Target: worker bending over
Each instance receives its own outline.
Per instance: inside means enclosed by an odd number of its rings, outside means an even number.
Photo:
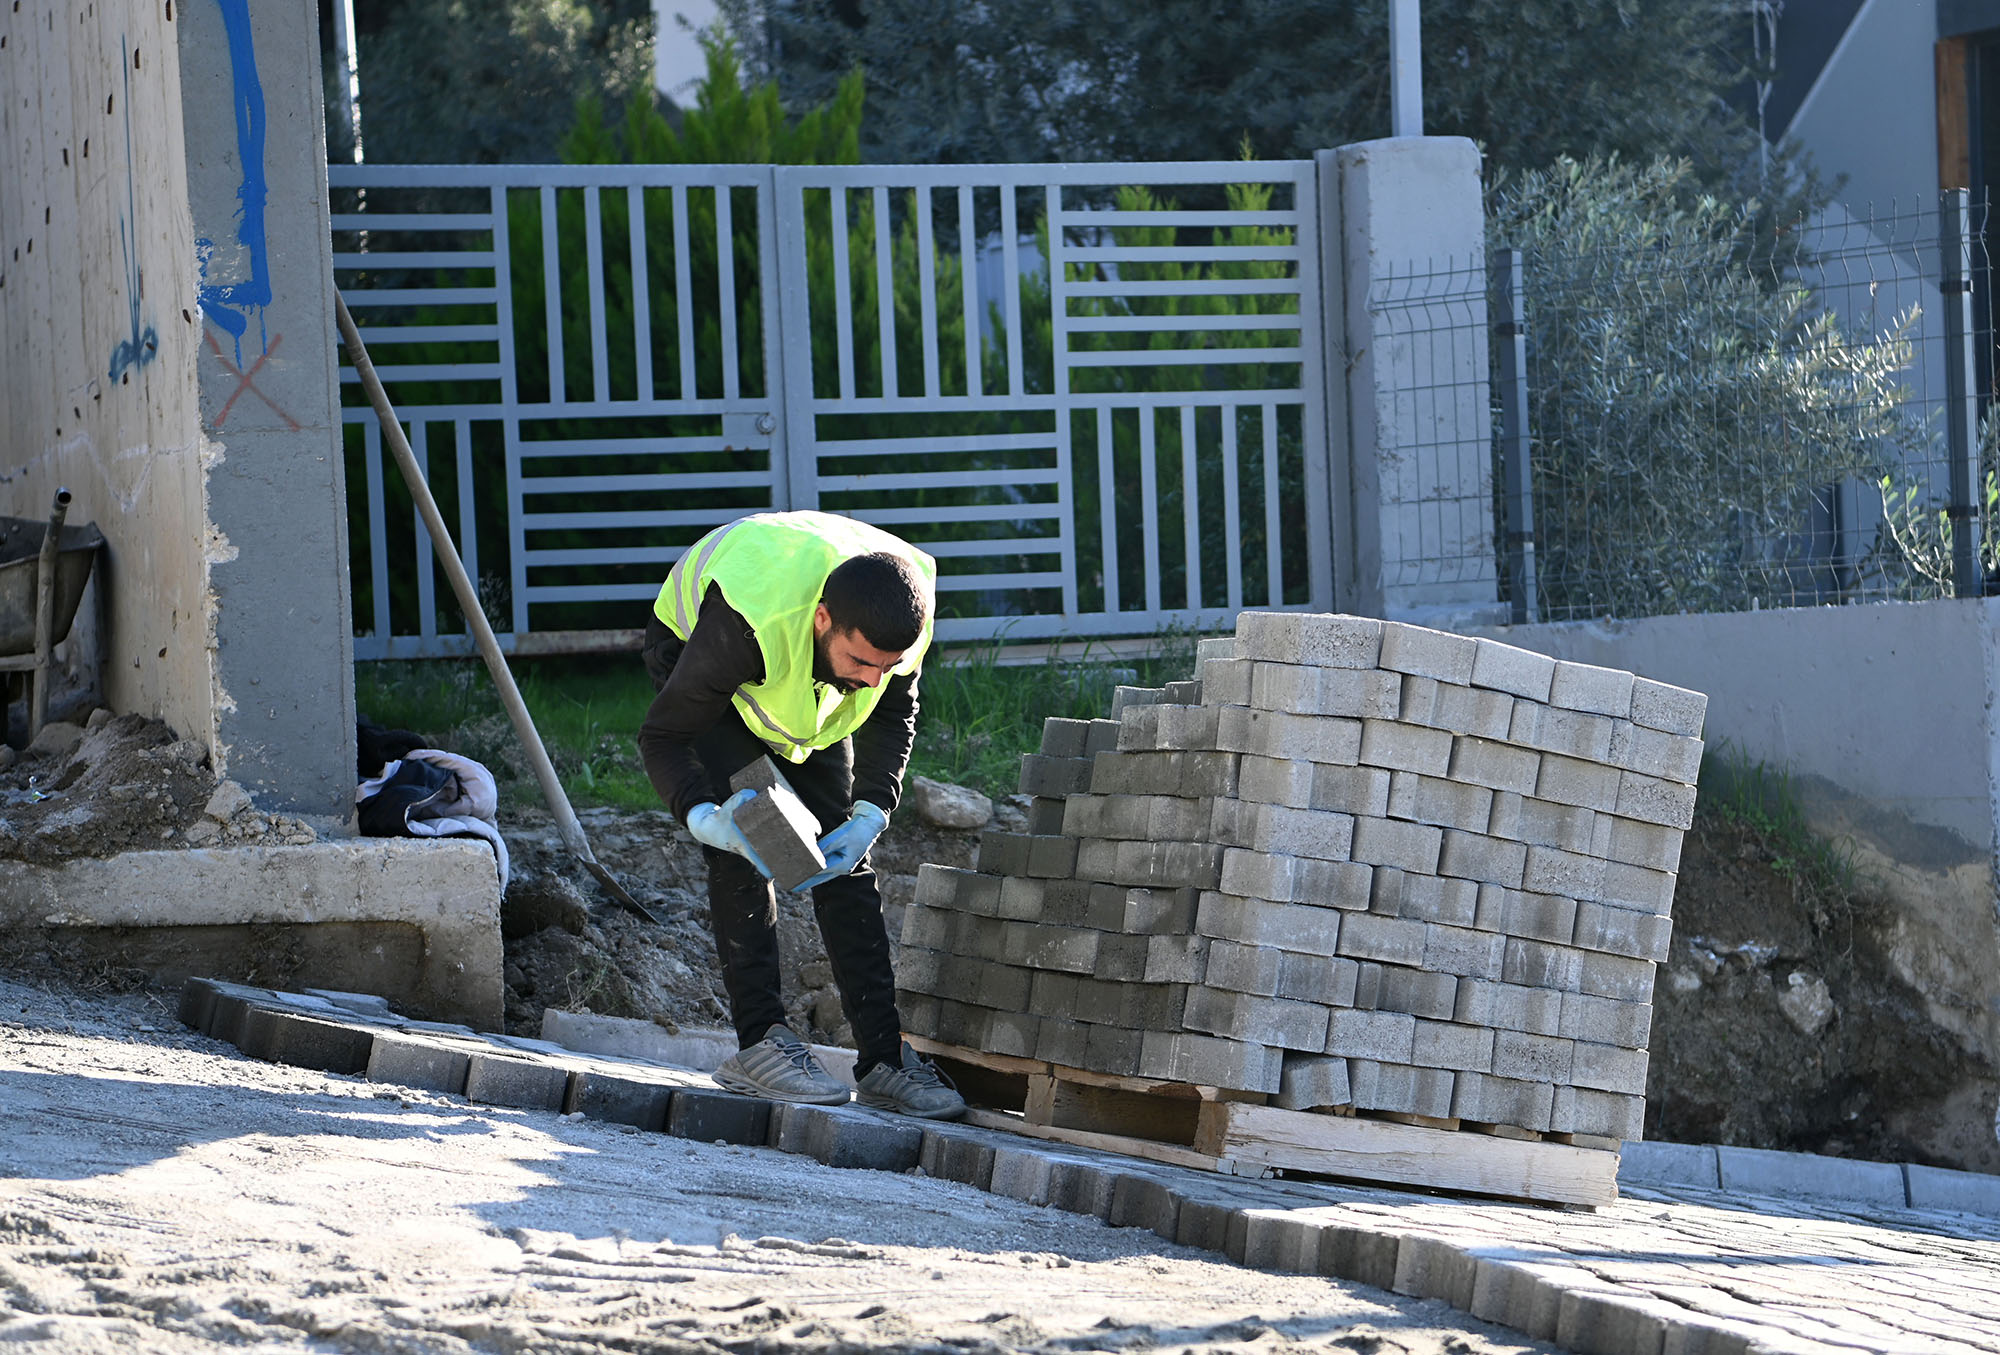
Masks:
[[[868,854],[897,805],[914,736],[918,670],[933,633],[935,561],[887,532],[853,520],[818,512],[759,513],[725,525],[697,540],[671,569],[648,624],[643,657],[658,693],[638,737],[644,765],[658,794],[705,848],[712,928],[741,1049],[713,1074],[729,1090],[785,1101],[838,1105],[850,1095],[784,1023],[774,888],[732,817],[754,791],[728,792],[732,774],[769,752],[819,826],[826,870],[805,882],[857,1049],[856,1086],[860,1103],[925,1118],[956,1118],[966,1105],[945,1079],[903,1042],[880,894]]]

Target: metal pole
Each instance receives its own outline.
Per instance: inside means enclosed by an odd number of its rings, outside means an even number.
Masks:
[[[1499,281],[1499,320],[1495,327],[1500,372],[1499,385],[1502,413],[1501,454],[1503,473],[1502,514],[1503,556],[1511,600],[1511,620],[1516,624],[1534,623],[1538,618],[1537,584],[1533,532],[1533,507],[1525,343],[1526,334],[1522,252],[1516,248],[1499,251],[1495,260]]]
[[[1984,590],[1980,535],[1981,472],[1977,434],[1977,385],[1975,377],[1972,308],[1973,262],[1968,189],[1956,188],[1942,193],[1940,219],[1942,299],[1946,326],[1947,427],[1950,491],[1948,514],[1952,538],[1954,596],[1979,598]]]
[[[332,0],[341,112],[351,137],[353,163],[363,163],[357,52],[353,0]]]
[[[1419,0],[1390,0],[1390,54],[1392,135],[1398,137],[1423,136],[1423,102]]]
[[[34,666],[31,679],[28,736],[31,742],[38,735],[46,720],[48,704],[55,622],[57,574],[60,562],[60,537],[72,496],[68,488],[59,488],[54,498],[51,514],[37,560],[35,613],[34,618]]]

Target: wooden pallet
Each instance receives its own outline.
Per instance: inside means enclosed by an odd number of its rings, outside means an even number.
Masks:
[[[1038,1060],[992,1054],[909,1035],[909,1044],[939,1062],[971,1105],[966,1123],[1187,1167],[1238,1175],[1306,1174],[1566,1205],[1593,1206],[1615,1201],[1619,1153],[1605,1141],[1566,1142],[1521,1131],[1484,1132],[1457,1122],[1284,1110],[1267,1104],[1263,1095],[1074,1069]]]

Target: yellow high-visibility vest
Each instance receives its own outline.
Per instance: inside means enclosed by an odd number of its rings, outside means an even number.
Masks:
[[[881,686],[844,693],[831,686],[819,689],[814,682],[814,618],[826,577],[845,559],[883,551],[904,558],[916,568],[926,593],[927,616],[919,638],[890,673],[900,675],[916,672],[933,636],[936,566],[933,558],[886,532],[853,519],[814,511],[753,514],[711,531],[692,545],[672,568],[656,600],[655,615],[684,642],[690,637],[709,585],[719,585],[725,599],[751,625],[764,660],[764,680],[739,687],[731,699],[747,726],[787,760],[800,763],[815,750],[833,745],[864,723],[881,698]]]

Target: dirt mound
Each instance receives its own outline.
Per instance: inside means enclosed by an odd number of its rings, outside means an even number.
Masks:
[[[158,720],[98,712],[86,728],[61,723],[45,726],[37,739],[0,771],[0,860],[16,859],[46,866],[81,857],[104,857],[132,851],[197,846],[312,842],[314,830],[298,820],[257,812],[245,792],[232,783],[218,784],[201,742],[177,739],[170,728]]]

